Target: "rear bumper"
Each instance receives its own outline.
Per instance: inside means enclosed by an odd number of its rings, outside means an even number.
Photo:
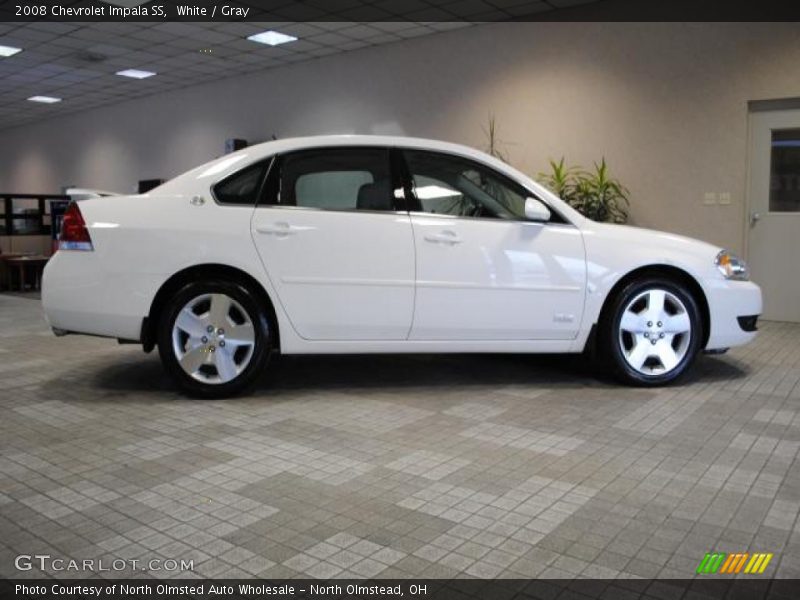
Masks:
[[[77,333],[134,340],[140,340],[143,317],[148,313],[152,296],[150,292],[155,282],[143,281],[126,274],[110,273],[103,269],[97,255],[91,252],[70,252],[60,251],[51,258],[45,268],[42,280],[42,303],[47,321],[52,328],[61,332]]]
[[[705,282],[710,314],[710,331],[706,349],[711,350],[727,348],[745,344],[753,340],[757,334],[757,319],[762,311],[762,294],[759,286],[751,282],[719,280]]]

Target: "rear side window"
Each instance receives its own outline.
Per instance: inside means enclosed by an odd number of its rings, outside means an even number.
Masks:
[[[269,161],[262,161],[238,171],[215,185],[213,191],[216,200],[221,204],[246,205],[255,206]]]
[[[278,198],[273,203],[281,205],[330,210],[396,211],[388,148],[326,148],[299,152],[286,155],[281,159]]]
[[[374,175],[369,171],[354,170],[352,171],[326,171],[302,174],[295,180],[295,201],[297,206],[346,210],[356,208],[358,204],[358,194],[362,186],[374,184],[375,180]]]

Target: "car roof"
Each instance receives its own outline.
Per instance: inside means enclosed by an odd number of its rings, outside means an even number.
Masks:
[[[222,162],[233,162],[236,157],[246,157],[255,160],[290,151],[323,147],[358,146],[400,147],[438,150],[470,157],[480,160],[485,160],[490,157],[481,151],[459,144],[430,139],[401,136],[369,135],[357,134],[336,134],[285,138],[252,145],[233,153],[226,155],[208,163],[203,167],[210,167]],[[242,165],[236,165],[235,171],[246,162],[242,160]]]
[[[487,156],[484,153],[464,145],[431,139],[403,136],[352,134],[335,134],[331,135],[322,135],[297,137],[275,140],[251,146],[247,149],[256,152],[263,152],[266,157],[272,153],[307,148],[333,146],[355,146],[416,147],[454,151],[460,154],[472,155],[478,158]]]
[[[285,138],[252,145],[238,151],[224,155],[175,177],[156,189],[160,192],[167,192],[191,180],[205,180],[210,181],[222,179],[248,165],[276,154],[305,149],[350,146],[354,147],[363,146],[396,147],[425,149],[450,153],[474,159],[492,165],[502,170],[509,169],[508,165],[476,149],[458,144],[429,139],[400,136],[370,135],[344,135],[340,134]]]

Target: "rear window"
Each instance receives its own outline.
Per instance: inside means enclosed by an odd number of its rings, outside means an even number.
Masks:
[[[214,196],[219,204],[247,205],[255,206],[269,161],[262,161],[236,172],[214,186],[213,190]]]
[[[271,204],[328,210],[354,210],[395,211],[389,152],[387,148],[357,147],[344,148],[332,147],[299,151],[283,156],[274,169],[270,190],[265,194]]]

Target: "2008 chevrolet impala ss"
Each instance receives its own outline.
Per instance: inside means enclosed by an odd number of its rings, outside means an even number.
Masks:
[[[448,143],[398,137],[334,136],[280,140],[251,147],[187,172],[144,195],[89,199],[69,206],[63,223],[59,250],[47,265],[43,282],[43,305],[56,334],[75,332],[140,342],[147,352],[157,346],[165,367],[185,391],[199,397],[222,397],[237,393],[253,382],[275,351],[287,354],[472,352],[577,353],[593,347],[622,381],[642,385],[666,384],[684,374],[700,350],[721,350],[753,340],[762,302],[760,289],[748,280],[747,266],[733,254],[708,244],[671,234],[589,221],[526,175],[479,151]]]

